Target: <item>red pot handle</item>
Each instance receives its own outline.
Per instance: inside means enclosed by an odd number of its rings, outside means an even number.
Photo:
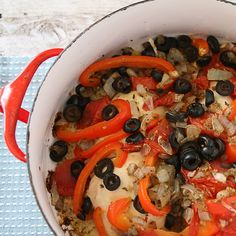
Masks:
[[[3,130],[5,142],[9,150],[15,157],[21,161],[25,162],[27,161],[25,155],[18,145],[15,136],[15,132],[16,128],[17,120],[27,123],[29,115],[29,112],[20,107],[21,105],[25,94],[29,84],[34,74],[42,62],[52,57],[57,56],[64,50],[60,48],[56,48],[54,49],[50,49],[43,52],[39,54],[30,62],[19,76],[13,81],[8,84],[4,87],[0,89],[0,112],[4,112],[4,117],[3,122],[4,126],[4,130]]]

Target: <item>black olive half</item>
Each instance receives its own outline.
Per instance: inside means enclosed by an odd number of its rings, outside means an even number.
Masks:
[[[161,72],[157,70],[153,69],[151,72],[151,76],[155,81],[160,82],[162,81],[163,76],[163,72]]]
[[[185,122],[183,121],[187,118],[187,114],[184,112],[174,113],[169,111],[169,112],[166,113],[166,118],[169,122],[173,123],[180,122]]]
[[[130,79],[129,78],[119,77],[115,79],[112,84],[113,89],[117,91],[118,92],[124,93],[126,94],[130,92],[132,88],[132,84]]]
[[[168,53],[171,47],[174,47],[172,46],[176,43],[177,46],[177,42],[174,42],[174,39],[172,38],[160,35],[160,36],[157,37],[154,42],[158,50],[163,52]]]
[[[77,160],[75,161],[71,164],[70,170],[72,175],[76,180],[78,178],[81,172],[85,166],[85,165],[81,160]]]
[[[165,228],[170,230],[174,225],[176,220],[176,217],[174,216],[170,213],[169,212],[166,216],[165,221],[165,225],[164,223]]]
[[[194,46],[190,46],[184,49],[184,55],[187,61],[191,63],[197,60],[198,56],[198,49]]]
[[[224,66],[230,67],[234,69],[236,69],[236,53],[232,51],[228,50],[227,51],[223,51],[220,55],[220,60]]]
[[[155,52],[151,45],[150,46],[145,48],[141,53],[141,55],[145,56],[149,56],[154,57],[156,56]]]
[[[66,103],[67,104],[71,104],[79,106],[82,110],[83,110],[90,101],[90,98],[88,97],[84,97],[77,95],[72,95],[68,100]]]
[[[225,147],[224,142],[220,139],[214,139],[207,135],[200,135],[198,139],[198,143],[200,147],[200,152],[203,158],[207,160],[208,161],[212,161],[219,157],[224,153]]]
[[[211,61],[212,57],[208,55],[200,57],[199,57],[196,62],[199,67],[204,67],[208,65],[209,65],[209,64]]]
[[[133,205],[134,207],[139,213],[144,214],[146,213],[144,209],[143,209],[139,200],[138,196],[136,196],[133,202]]]
[[[218,53],[220,50],[220,45],[218,39],[212,35],[211,35],[207,37],[207,40],[209,47],[213,53]]]
[[[67,154],[68,150],[68,144],[65,142],[60,140],[58,141],[57,141],[51,146],[49,151],[50,151],[49,155],[52,161],[57,162],[61,161],[66,154]]]
[[[190,46],[191,46],[192,40],[189,36],[185,35],[181,35],[177,37],[178,47],[181,48],[186,48]]]
[[[80,221],[85,221],[86,219],[86,214],[83,212],[79,212],[77,215],[78,219],[82,220]]]
[[[216,87],[216,92],[221,95],[224,96],[229,96],[233,93],[234,89],[234,86],[230,81],[226,80],[227,81],[223,80],[221,80],[217,82]]]
[[[192,148],[187,148],[189,149],[184,149],[180,154],[181,166],[185,169],[191,171],[195,170],[196,169],[201,165],[202,161],[199,154],[196,150]]]
[[[197,103],[193,103],[188,106],[187,111],[188,115],[191,117],[199,117],[203,115],[205,111],[201,103],[195,102]]]
[[[132,119],[127,120],[124,125],[123,130],[128,133],[132,133],[138,131],[141,125],[141,123],[139,119],[135,118],[130,118]]]
[[[178,79],[174,82],[173,87],[174,91],[178,94],[185,94],[191,91],[192,90],[192,86],[190,82],[188,80],[181,78]]]
[[[68,104],[64,107],[63,112],[63,117],[64,117],[66,121],[71,122],[75,122],[79,121],[82,117],[82,112],[81,108],[74,104]]]
[[[113,118],[119,113],[118,110],[114,105],[110,104],[106,106],[102,111],[102,116],[103,120],[107,121]]]
[[[97,163],[94,169],[94,173],[98,178],[102,178],[108,173],[112,173],[114,169],[114,165],[112,161],[110,160],[112,159],[106,158],[104,159],[103,159]]]
[[[126,48],[122,48],[121,51],[122,55],[132,55],[132,54],[134,51],[134,49],[130,47],[124,47]]]
[[[213,103],[215,102],[214,94],[213,91],[212,91],[208,89],[205,91],[205,104],[207,107]]]
[[[117,189],[120,185],[120,181],[121,183],[119,176],[118,176],[115,174],[110,172],[106,174],[103,178],[103,182],[105,186],[109,191],[113,191]]]
[[[176,136],[176,132],[174,131],[172,131],[169,136],[169,142],[172,147],[176,149],[178,149],[180,145],[177,140]]]
[[[126,142],[130,144],[135,144],[140,142],[140,141],[144,140],[145,137],[144,136],[141,132],[137,132],[132,134],[126,138]]]
[[[92,210],[93,206],[91,201],[89,197],[85,197],[82,205],[82,212],[86,214],[87,214]]]

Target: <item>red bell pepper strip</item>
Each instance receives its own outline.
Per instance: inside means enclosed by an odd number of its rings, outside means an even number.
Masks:
[[[83,129],[78,129],[74,131],[65,128],[65,127],[61,126],[56,128],[56,136],[60,139],[69,142],[76,142],[82,139],[94,139],[106,136],[114,133],[117,132],[122,129],[125,122],[126,121],[130,118],[131,118],[131,112],[129,103],[126,101],[121,99],[117,99],[113,101],[112,101],[111,105],[112,104],[117,107],[117,108],[119,112],[115,117],[108,121],[103,121]]]
[[[189,235],[193,236],[197,236],[199,231],[200,223],[200,219],[198,214],[198,210],[196,206],[194,205],[193,207],[194,213],[191,221],[189,227]]]
[[[131,203],[131,198],[127,197],[129,198],[122,198],[115,201],[110,204],[108,208],[107,217],[112,226],[124,232],[128,231],[131,225],[131,223],[129,219],[126,214]]]
[[[103,147],[96,152],[89,160],[81,172],[76,183],[73,199],[73,211],[77,214],[81,209],[84,191],[85,191],[87,181],[89,176],[92,172],[97,163],[111,154],[114,153],[116,154],[116,158],[121,158],[122,160],[122,156],[127,154],[127,153],[121,150],[122,144],[115,142],[117,143],[111,143]]]
[[[80,76],[79,80],[80,82],[83,86],[91,87],[95,87],[100,84],[100,79],[96,77],[93,77],[93,73],[109,69],[117,68],[122,66],[134,68],[155,68],[170,74],[172,76],[176,76],[177,72],[172,64],[165,60],[161,58],[158,58],[146,56],[130,56],[126,55],[124,56],[120,56],[109,58],[104,59],[96,62],[92,64],[85,69]]]
[[[106,137],[101,141],[95,144],[90,148],[86,150],[80,152],[81,157],[84,158],[88,158],[92,156],[96,151],[108,144],[112,142],[119,141],[124,138],[130,135],[122,130],[116,133],[112,134],[107,137]]]
[[[93,213],[93,221],[99,234],[99,236],[108,236],[107,232],[106,231],[102,217],[102,209],[99,207],[95,208],[95,209]]]
[[[198,233],[197,236],[216,236],[220,229],[219,228],[217,224],[213,221],[202,221],[199,227]],[[189,236],[191,236],[193,235],[189,233]]]
[[[150,181],[150,177],[148,176],[146,176],[140,181],[138,191],[138,195],[141,205],[145,211],[155,216],[163,216],[165,215],[169,212],[170,208],[168,206],[163,208],[164,209],[159,210],[156,208],[154,204],[153,205],[150,198],[148,195],[148,189]]]
[[[226,143],[226,147],[225,152],[226,156],[226,160],[228,163],[232,163],[236,162],[236,144],[230,143]]]
[[[198,52],[200,56],[203,56],[209,53],[209,46],[206,40],[205,40],[201,38],[197,38],[193,39],[193,40],[192,44],[198,48]]]
[[[1,88],[0,95],[0,104],[2,108],[4,115],[4,136],[6,144],[13,155],[18,159],[26,163],[25,155],[19,147],[16,141],[15,136],[15,132],[16,128],[17,120],[19,116],[20,109],[26,90],[34,74],[42,62],[51,57],[58,56],[64,49],[56,48],[45,51],[41,53],[33,59],[19,76],[13,81],[7,85],[3,88]]]

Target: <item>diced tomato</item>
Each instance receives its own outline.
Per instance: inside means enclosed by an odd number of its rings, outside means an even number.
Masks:
[[[168,92],[167,94],[163,95],[164,96],[158,98],[153,101],[154,105],[155,108],[159,106],[166,106],[168,107],[173,105],[175,100],[175,93],[173,92]]]
[[[201,129],[201,133],[210,135],[211,136],[219,137],[225,141],[227,141],[227,136],[226,132],[221,133],[220,135],[215,133],[213,130],[209,129],[206,128],[204,124],[205,124],[207,120],[211,118],[213,115],[212,113],[208,113],[206,112],[205,114],[200,117],[195,118],[189,117],[189,121],[190,123],[195,125]]]
[[[158,125],[159,120],[160,119],[156,118],[152,120],[148,123],[148,124],[146,128],[146,133],[148,134],[150,130],[151,130],[156,126]]]
[[[226,152],[225,150],[226,154],[226,158],[227,162],[231,163],[236,162],[236,144],[228,143],[226,145]]]
[[[158,137],[161,136],[162,136],[162,138],[166,140],[168,139],[170,134],[172,130],[172,128],[169,123],[166,119],[161,119],[163,120],[160,120],[158,124],[153,129],[152,128],[148,134],[148,138],[150,138],[152,140],[157,141]]]
[[[200,76],[193,81],[196,85],[198,89],[206,90],[209,86],[209,82],[206,76]]]
[[[146,88],[150,90],[155,90],[156,88],[157,82],[151,77],[133,77],[131,78],[132,84],[132,89],[135,90],[137,89],[137,85],[140,84],[144,86]]]
[[[194,236],[198,236],[200,225],[200,220],[197,207],[194,205],[193,207],[194,213],[191,221],[189,227],[189,235]]]
[[[78,128],[81,129],[97,123],[101,121],[102,121],[102,109],[110,103],[110,99],[107,96],[100,99],[93,101],[92,101],[88,104],[87,105],[84,111],[82,119],[78,122]]]
[[[57,166],[54,174],[54,178],[57,188],[59,195],[64,196],[72,196],[73,194],[76,182],[76,180],[71,174],[70,168],[72,163],[75,161],[73,160],[65,160]]]
[[[224,172],[228,170],[227,168],[223,168],[222,165],[223,164],[222,160],[217,159],[213,161],[212,161],[209,163],[213,169],[220,172]],[[225,164],[227,164],[226,162]]]
[[[221,230],[217,235],[218,236],[235,236],[236,234],[236,217],[235,217],[231,220],[233,221],[230,221],[228,225]]]

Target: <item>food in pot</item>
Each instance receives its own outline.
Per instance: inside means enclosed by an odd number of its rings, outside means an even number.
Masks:
[[[80,84],[73,90],[69,98],[57,116],[53,130],[56,141],[51,145],[49,158],[56,163],[55,171],[50,172],[47,179],[47,188],[51,195],[51,201],[57,212],[58,221],[67,235],[98,235],[103,236],[134,235],[147,236],[176,235],[207,236],[236,234],[236,99],[236,46],[229,42],[220,42],[215,36],[201,37],[185,35],[174,37],[160,35],[142,44],[142,51],[127,46],[113,57],[101,59],[87,67],[79,77]]]

